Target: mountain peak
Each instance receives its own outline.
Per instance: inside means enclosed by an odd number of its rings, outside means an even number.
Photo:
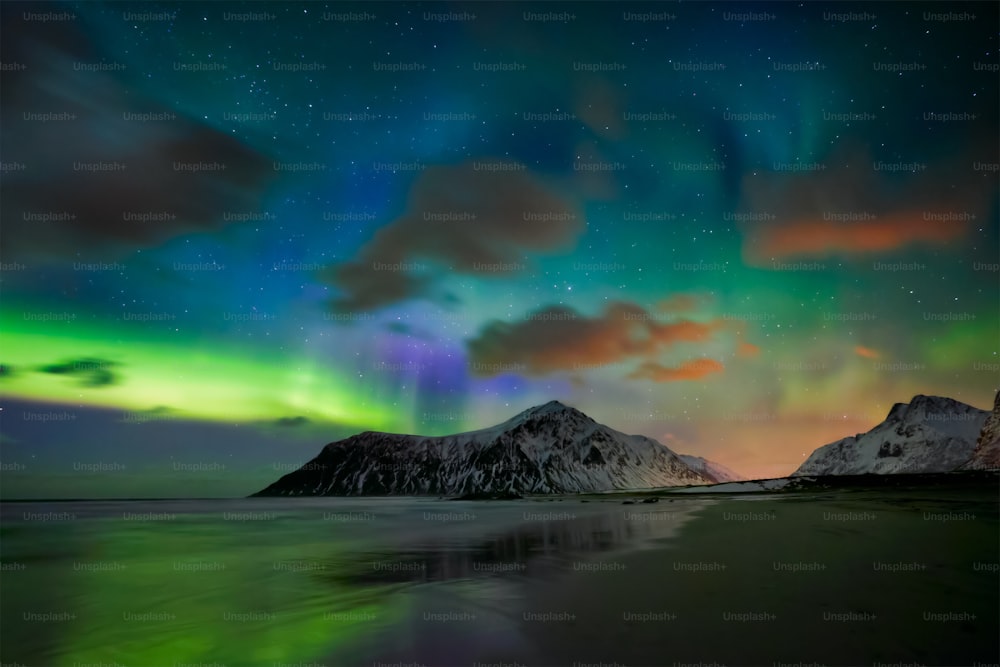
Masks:
[[[528,409],[528,411],[536,414],[541,413],[559,412],[573,409],[557,400],[551,400],[545,403]]]
[[[566,405],[557,400],[552,400],[545,403],[530,407],[518,413],[499,425],[504,428],[511,427],[542,417],[551,416],[568,420],[573,417],[581,418],[586,421],[592,421],[588,416],[576,409]]]
[[[930,395],[918,394],[911,399],[910,404],[912,406],[919,406],[924,405],[933,406],[957,404],[959,402],[949,398]]]
[[[925,419],[928,414],[976,412],[976,408],[951,398],[938,396],[917,394],[907,403],[895,403],[886,417],[886,421],[897,420],[904,420],[911,421]]]
[[[566,418],[575,417],[582,418],[587,421],[592,421],[587,415],[573,407],[564,404],[557,400],[552,400],[545,403],[531,407],[523,411],[514,417],[512,421],[522,421],[533,418],[547,415],[560,416]]]

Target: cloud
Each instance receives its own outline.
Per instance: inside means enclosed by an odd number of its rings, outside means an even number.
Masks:
[[[476,337],[467,342],[471,373],[480,376],[494,376],[513,370],[526,375],[543,375],[556,372],[571,372],[596,366],[636,360],[653,361],[653,357],[682,343],[700,343],[710,341],[717,332],[728,328],[728,323],[722,320],[703,322],[672,318],[666,321],[638,305],[626,302],[615,302],[608,305],[601,315],[588,317],[571,308],[563,306],[550,306],[525,315],[523,321],[511,322],[495,320],[485,325]],[[694,372],[685,367],[684,373]],[[652,376],[648,371],[643,377]]]
[[[283,417],[276,420],[274,425],[281,427],[298,427],[306,425],[310,423],[310,421],[307,417],[301,416],[294,416],[292,417]]]
[[[579,79],[574,107],[575,114],[583,123],[599,136],[615,140],[622,139],[626,133],[622,105],[622,88],[600,75],[591,75]]]
[[[698,309],[711,299],[709,295],[678,293],[658,302],[655,307],[656,311],[662,313],[670,313],[691,312]]]
[[[70,360],[65,362],[46,365],[39,368],[40,372],[58,375],[65,375],[79,379],[81,385],[88,387],[102,387],[116,384],[121,378],[110,369],[121,364],[100,358],[87,357]]]
[[[5,59],[26,64],[30,75],[5,78],[5,102],[2,112],[5,162],[24,164],[24,169],[5,171],[0,194],[0,214],[10,222],[4,229],[4,261],[59,261],[116,257],[138,247],[150,247],[182,234],[219,229],[225,213],[257,211],[264,185],[273,174],[267,158],[238,140],[135,91],[112,72],[77,71],[73,64],[107,60],[90,39],[70,22],[36,24],[19,21],[18,31],[6,31]],[[49,112],[66,115],[48,122],[23,115]],[[154,221],[134,218],[147,213],[162,214]],[[151,114],[145,123],[128,114]],[[196,173],[191,165],[209,165]]]
[[[799,219],[790,224],[770,225],[762,228],[754,234],[751,255],[754,259],[798,257],[823,257],[836,254],[872,253],[890,251],[911,243],[945,244],[962,237],[966,232],[963,224],[944,224],[936,220],[924,220],[920,210],[912,210],[862,223],[846,223],[817,219]]]
[[[854,351],[857,355],[863,357],[863,358],[876,359],[880,358],[880,353],[875,349],[859,345],[854,347]]]
[[[702,358],[686,360],[677,367],[667,367],[657,362],[649,361],[643,363],[634,371],[626,377],[633,379],[648,379],[658,382],[665,382],[700,379],[710,374],[724,372],[724,365],[714,359]]]
[[[537,181],[520,164],[493,160],[483,160],[427,168],[413,184],[404,214],[378,230],[352,261],[326,267],[319,275],[321,280],[340,289],[342,294],[330,306],[336,312],[369,311],[413,298],[429,296],[430,288],[439,274],[450,273],[496,277],[520,273],[528,269],[528,253],[551,253],[570,247],[586,226],[575,206]]]
[[[752,358],[758,356],[760,352],[760,347],[754,344],[742,340],[737,343],[737,356],[743,358]]]
[[[574,171],[570,181],[575,192],[585,193],[588,200],[606,201],[617,200],[624,194],[621,167],[627,163],[622,159],[615,159],[610,156],[607,145],[592,138],[587,138],[576,143],[573,150]]]
[[[769,172],[749,174],[743,179],[741,208],[744,213],[755,214],[756,218],[742,225],[744,258],[749,264],[766,267],[774,260],[887,253],[913,244],[937,246],[958,241],[968,234],[974,215],[979,220],[988,214],[992,195],[992,184],[971,171],[972,158],[969,152],[901,174],[874,168],[877,162],[863,149],[852,147],[841,150],[828,161],[828,168],[801,172]],[[960,213],[956,219],[941,217]]]

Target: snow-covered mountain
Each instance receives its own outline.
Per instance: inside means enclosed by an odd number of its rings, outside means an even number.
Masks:
[[[885,420],[866,433],[848,437],[816,449],[792,476],[949,472],[957,469],[970,460],[979,434],[987,417],[987,412],[950,398],[916,395],[909,404],[899,403],[893,406]]]
[[[714,483],[719,483],[737,481],[744,481],[746,477],[735,472],[720,464],[701,457],[692,455],[680,454],[679,458],[693,470],[701,474]]]
[[[967,470],[1000,469],[1000,392],[995,396],[994,408],[988,415],[977,440],[975,448],[970,459],[962,468]]]
[[[645,436],[623,434],[597,422],[572,407],[553,401],[527,410],[494,427],[454,435],[435,437],[366,432],[327,445],[313,460],[254,495],[441,495],[587,492],[710,483],[711,479],[693,470],[667,447]]]

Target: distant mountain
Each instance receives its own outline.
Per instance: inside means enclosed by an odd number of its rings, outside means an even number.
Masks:
[[[692,469],[666,446],[645,436],[623,434],[597,422],[575,409],[554,401],[524,411],[494,427],[454,435],[435,437],[366,432],[327,445],[313,460],[254,495],[260,496],[439,495],[463,495],[588,492],[711,483],[712,479]]]
[[[962,468],[966,470],[1000,469],[1000,390],[995,398],[993,410],[988,415],[977,440],[975,448],[970,459]]]
[[[713,483],[720,483],[746,480],[746,477],[735,472],[718,463],[693,455],[679,454],[679,458],[693,470],[703,475]]]
[[[917,395],[908,403],[895,404],[884,421],[866,433],[845,438],[819,448],[796,470],[793,476],[916,473],[946,472],[956,470],[970,460],[976,447],[976,441],[987,417],[987,412],[949,398]]]

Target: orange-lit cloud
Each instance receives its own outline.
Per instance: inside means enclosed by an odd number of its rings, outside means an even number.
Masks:
[[[748,220],[741,225],[744,259],[750,264],[767,268],[775,260],[865,255],[891,252],[916,244],[936,247],[956,243],[967,236],[975,220],[987,217],[995,191],[995,180],[985,179],[970,170],[974,148],[958,152],[953,158],[929,165],[913,162],[915,166],[908,171],[890,173],[863,148],[849,147],[832,154],[821,168],[799,172],[754,172],[743,177],[741,207]]]
[[[761,347],[745,341],[739,341],[737,345],[737,356],[744,358],[752,358],[758,356]]]
[[[648,379],[658,382],[666,382],[699,379],[714,373],[721,373],[724,369],[724,365],[714,359],[700,358],[685,361],[676,367],[668,367],[653,361],[644,362],[634,371],[627,376],[631,378],[641,378]]]
[[[657,312],[666,313],[690,312],[696,310],[710,298],[705,295],[700,295],[684,293],[678,293],[658,302],[655,308]]]
[[[660,322],[662,318],[633,303],[616,302],[608,305],[602,314],[591,318],[565,306],[551,306],[525,315],[524,321],[514,322],[495,320],[485,325],[476,337],[468,342],[470,370],[474,375],[489,376],[510,372],[528,375],[542,375],[553,372],[572,371],[635,360],[651,361],[652,357],[681,343],[696,343],[710,341],[716,332],[724,330],[727,324],[723,319],[704,322],[680,319]],[[682,365],[681,374],[695,374],[699,369]],[[650,377],[651,373],[646,372],[635,377]]]
[[[777,259],[792,257],[821,257],[838,253],[842,254],[884,252],[912,243],[944,244],[963,237],[967,226],[960,222],[943,223],[937,220],[925,220],[921,210],[912,210],[862,222],[842,222],[811,218],[798,219],[789,223],[762,226],[750,233],[750,244],[747,249],[751,258],[756,260]]]
[[[870,359],[876,359],[880,358],[880,354],[877,350],[863,346],[859,345],[854,348],[854,352],[859,356]]]

